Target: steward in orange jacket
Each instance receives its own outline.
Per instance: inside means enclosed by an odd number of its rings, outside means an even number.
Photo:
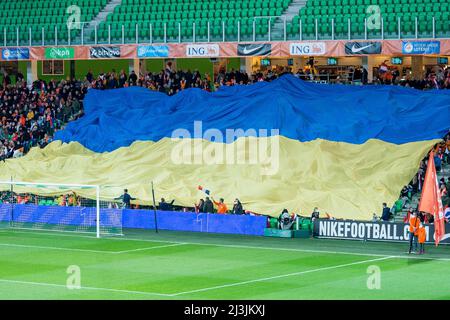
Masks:
[[[417,212],[413,212],[411,215],[410,221],[409,232],[409,253],[410,255],[412,251],[417,251],[417,240],[418,231],[420,223],[420,219],[418,217]]]
[[[424,254],[424,246],[426,239],[426,230],[422,223],[420,225],[418,230],[418,234],[419,250],[420,248],[419,254]]]

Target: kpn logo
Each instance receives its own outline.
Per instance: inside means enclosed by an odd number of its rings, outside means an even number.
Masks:
[[[45,58],[48,59],[73,59],[74,57],[74,48],[60,47],[55,47],[53,48],[46,48],[45,53]]]

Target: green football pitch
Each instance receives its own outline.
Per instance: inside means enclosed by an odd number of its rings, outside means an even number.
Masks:
[[[287,239],[161,231],[158,235],[151,231],[125,230],[126,236],[97,239],[91,236],[78,234],[4,229],[0,231],[0,299],[268,299],[450,299],[450,247],[442,246],[438,247],[428,246],[426,256],[406,255],[407,243],[383,243],[314,239]],[[80,270],[80,288],[68,289],[67,284],[72,275],[68,271],[71,265]],[[373,276],[377,276],[378,282],[373,282]]]

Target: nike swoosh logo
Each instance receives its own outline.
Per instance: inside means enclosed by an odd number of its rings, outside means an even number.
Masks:
[[[262,48],[247,49],[246,47],[242,50],[243,54],[253,54],[261,49]]]
[[[352,53],[357,53],[363,50],[373,46],[375,44],[371,44],[366,46],[365,46],[357,48],[358,47],[354,47],[356,46],[354,44],[351,49]]]

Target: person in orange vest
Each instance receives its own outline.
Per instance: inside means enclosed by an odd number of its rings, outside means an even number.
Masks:
[[[219,202],[217,202],[212,198],[214,204],[218,206],[217,213],[220,214],[226,214],[228,210],[228,209],[225,203],[223,198],[220,198]]]
[[[426,231],[424,226],[422,223],[419,225],[418,234],[419,250],[419,254],[424,254],[424,246],[426,238]]]
[[[411,215],[411,217],[409,221],[410,226],[409,227],[409,253],[410,255],[412,251],[417,251],[417,240],[418,231],[420,223],[420,220],[418,216],[416,211],[414,211]]]

